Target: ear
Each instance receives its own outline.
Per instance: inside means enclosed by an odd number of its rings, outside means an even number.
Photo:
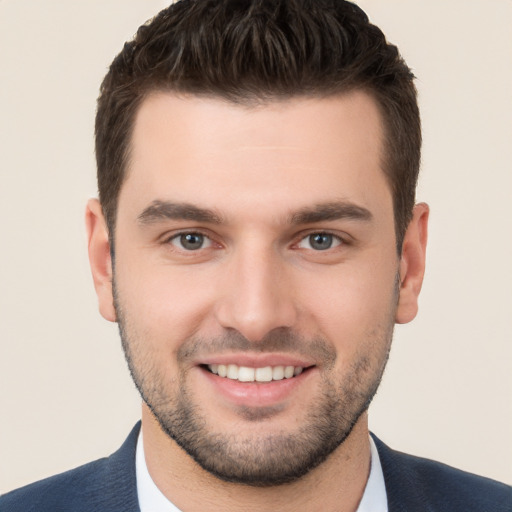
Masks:
[[[404,238],[400,263],[400,279],[399,300],[395,320],[396,323],[407,323],[414,319],[418,310],[418,297],[421,290],[425,268],[428,227],[429,208],[427,204],[423,203],[418,203],[413,210],[413,216],[406,231]]]
[[[115,323],[116,317],[114,305],[112,283],[112,265],[108,232],[100,203],[97,199],[90,199],[87,204],[86,211],[86,226],[88,241],[88,250],[89,258],[95,289],[98,297],[100,314],[107,320]]]

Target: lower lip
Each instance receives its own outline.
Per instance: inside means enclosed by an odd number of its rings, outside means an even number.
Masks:
[[[266,407],[279,404],[288,399],[306,381],[310,379],[311,375],[315,372],[315,368],[309,368],[296,377],[276,381],[264,382],[242,382],[213,374],[204,368],[200,368],[203,375],[215,389],[231,403],[235,405],[254,407]]]

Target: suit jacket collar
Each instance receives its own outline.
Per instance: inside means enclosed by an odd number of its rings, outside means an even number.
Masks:
[[[107,464],[104,477],[105,491],[105,498],[112,508],[108,508],[112,512],[140,512],[137,493],[136,470],[135,462],[136,456],[136,447],[141,425],[140,420],[134,427],[121,447],[107,459]],[[388,498],[388,512],[405,512],[413,510],[423,510],[414,494],[404,492],[404,487],[410,489],[415,487],[406,477],[407,483],[403,480],[404,476],[400,470],[401,465],[394,460],[394,452],[375,436],[372,434],[378,450],[385,481]]]
[[[388,505],[388,512],[436,512],[449,510],[453,512],[484,511],[510,511],[512,492],[509,486],[457,470],[436,462],[408,455],[391,449],[372,434],[378,451],[385,481]],[[99,477],[102,481],[104,504],[108,504],[108,508],[89,508],[88,510],[107,510],[111,512],[140,512],[137,493],[135,458],[137,441],[141,425],[139,421],[135,426],[121,448],[107,459]]]
[[[135,462],[137,442],[141,426],[140,420],[134,427],[121,447],[107,459],[104,477],[104,497],[110,505],[109,512],[140,512],[137,493],[136,470]],[[400,462],[395,460],[398,453],[392,450],[372,434],[378,450],[385,481],[388,500],[388,512],[405,512],[413,510],[428,510],[425,506],[425,501],[418,499],[417,492],[412,492],[413,488],[417,490],[418,482],[410,481],[409,475],[403,471]]]
[[[433,511],[438,509],[430,504],[429,493],[424,487],[422,479],[417,476],[405,462],[409,456],[391,449],[381,441],[373,434],[371,434],[376,444],[384,476],[388,503],[388,512],[418,512],[423,511],[428,512]]]
[[[137,441],[141,425],[140,420],[132,430],[128,437],[120,448],[107,459],[104,475],[104,493],[105,503],[109,504],[108,512],[140,512],[137,493],[135,458]]]

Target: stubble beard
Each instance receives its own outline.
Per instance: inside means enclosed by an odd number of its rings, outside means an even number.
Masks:
[[[154,415],[164,432],[204,469],[221,480],[257,487],[272,487],[296,481],[324,462],[347,438],[363,413],[367,410],[379,386],[389,356],[394,324],[394,315],[386,325],[377,327],[368,337],[365,353],[360,353],[343,377],[337,378],[332,370],[336,357],[334,349],[323,339],[306,340],[286,329],[273,331],[257,344],[257,351],[284,351],[299,347],[304,354],[314,353],[317,360],[322,359],[321,393],[314,402],[308,405],[309,410],[299,428],[289,431],[265,433],[265,428],[256,428],[251,435],[237,437],[231,432],[213,431],[207,417],[187,385],[187,374],[182,369],[171,383],[148,351],[149,344],[135,336],[115,292],[115,304],[120,334],[125,355],[131,375],[142,398]],[[187,339],[178,353],[178,360],[188,358],[194,353],[221,347],[242,350],[255,350],[254,345],[236,332],[227,332],[225,336],[213,340]],[[257,409],[240,410],[241,419],[263,425],[264,420],[279,412],[271,408]]]

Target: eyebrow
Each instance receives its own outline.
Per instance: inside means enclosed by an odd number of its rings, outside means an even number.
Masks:
[[[373,219],[372,213],[367,209],[350,202],[342,201],[337,202],[331,202],[318,204],[312,207],[303,208],[292,214],[290,223],[295,225],[300,224],[308,224],[333,220],[346,219],[369,222]]]
[[[138,215],[137,219],[140,224],[150,224],[165,220],[186,220],[200,222],[205,222],[215,224],[221,224],[223,221],[220,215],[209,209],[199,207],[189,203],[176,203],[167,201],[155,200]],[[373,217],[372,213],[367,209],[349,202],[343,201],[317,204],[312,207],[307,207],[300,209],[292,214],[289,218],[289,223],[293,225],[318,223],[317,222],[345,219],[364,221],[370,221]]]
[[[212,210],[198,207],[188,203],[176,203],[165,201],[155,200],[138,215],[137,219],[140,224],[150,224],[165,220],[187,220],[217,224],[223,223],[221,217]]]

